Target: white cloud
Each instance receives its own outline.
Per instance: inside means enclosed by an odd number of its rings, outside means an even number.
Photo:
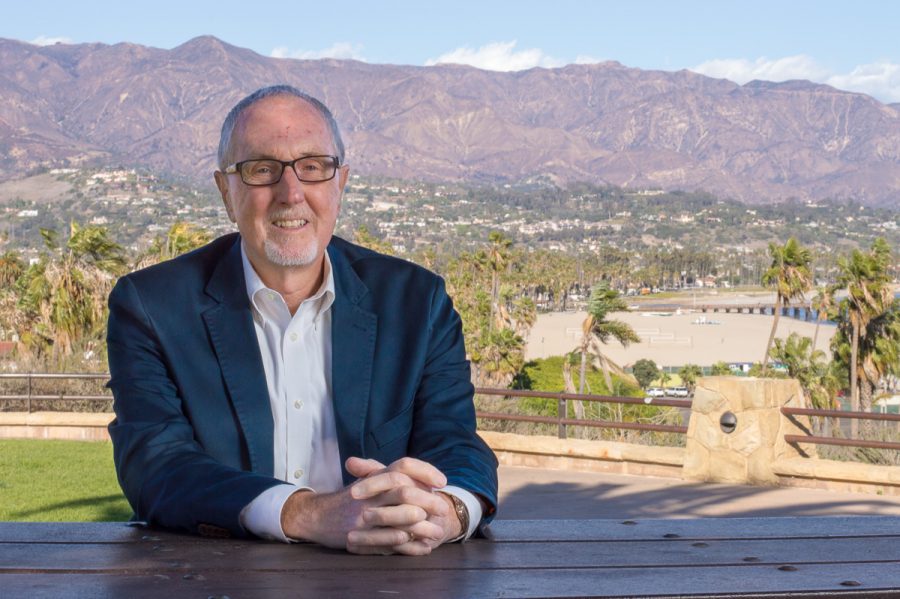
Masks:
[[[805,55],[797,55],[772,60],[764,57],[752,61],[745,59],[718,59],[707,61],[691,69],[696,72],[708,76],[728,79],[743,84],[751,80],[784,81],[794,79],[806,79],[814,81],[822,81],[828,74],[827,70],[818,65],[813,59]]]
[[[793,79],[802,79],[827,84],[839,89],[868,94],[884,102],[900,102],[900,64],[885,62],[872,63],[856,66],[848,74],[836,73],[821,66],[810,57],[805,55],[797,55],[777,59],[759,58],[753,61],[745,59],[718,59],[707,61],[691,69],[696,72],[707,76],[724,78],[743,84],[754,79],[778,82]]]
[[[514,40],[509,42],[492,42],[474,50],[467,47],[461,47],[444,54],[436,58],[427,60],[425,64],[429,66],[445,63],[464,64],[487,70],[498,71],[518,71],[538,67],[552,68],[562,66],[564,63],[545,54],[542,50],[535,48],[516,51],[515,47],[518,42]]]
[[[271,53],[271,57],[280,58],[307,59],[320,59],[324,58],[349,59],[364,61],[365,59],[362,54],[362,45],[345,42],[338,42],[327,48],[320,50],[291,50],[284,46],[274,48]]]
[[[66,44],[70,44],[74,43],[72,39],[65,37],[51,37],[42,35],[28,42],[34,45],[43,46],[47,46],[52,45],[58,43]]]
[[[596,64],[601,63],[607,61],[604,59],[597,58],[587,55],[578,55],[573,63],[579,65]]]
[[[828,78],[825,82],[835,87],[869,94],[884,101],[891,102],[900,102],[900,64],[885,62],[881,62],[856,66],[849,74],[837,74]]]

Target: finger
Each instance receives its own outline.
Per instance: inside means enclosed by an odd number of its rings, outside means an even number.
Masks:
[[[398,528],[384,527],[350,531],[347,536],[347,546],[364,547],[396,548],[416,543],[424,543],[434,547],[438,546],[442,540],[443,529],[435,523],[424,521],[407,528]]]
[[[372,547],[390,548],[408,543],[415,537],[410,533],[405,530],[394,528],[373,528],[362,530],[352,530],[347,535],[347,545],[359,547],[367,546]]]
[[[408,527],[420,522],[426,521],[428,517],[427,513],[423,508],[413,505],[391,505],[389,506],[369,508],[363,514],[363,521],[368,525],[374,527]]]
[[[422,509],[411,506],[389,506],[391,507],[375,508],[366,511],[364,518],[365,524],[374,527],[387,527],[403,529],[413,534],[418,538],[440,541],[444,538],[445,534],[444,528],[438,523],[426,518],[418,518],[419,515],[426,515]]]
[[[392,463],[388,466],[388,471],[402,472],[419,483],[434,488],[441,488],[447,485],[447,480],[445,475],[438,469],[434,466],[424,461],[414,458],[406,457],[398,460]]]
[[[430,492],[432,488],[423,486],[419,483],[405,474],[400,472],[393,472],[385,469],[385,471],[370,475],[365,478],[356,481],[351,487],[351,496],[355,499],[367,499],[391,490],[403,487],[417,488],[422,487],[424,491]]]
[[[386,468],[381,462],[373,459],[365,459],[357,457],[350,457],[345,462],[345,466],[348,472],[353,476],[357,478],[363,478],[373,473]]]
[[[448,503],[442,496],[428,489],[423,489],[402,474],[386,472],[357,482],[350,488],[351,496],[358,500],[369,500],[375,507],[408,505],[421,507],[429,515],[440,517],[446,516],[450,511]]]
[[[406,486],[396,488],[385,492],[372,501],[381,506],[397,506],[402,505],[417,506],[426,511],[429,517],[446,517],[450,512],[450,506],[443,496],[434,492],[421,489],[417,487]]]

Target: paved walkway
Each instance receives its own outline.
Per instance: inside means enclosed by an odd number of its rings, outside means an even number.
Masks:
[[[597,518],[601,519],[719,517],[870,515],[900,515],[900,497],[784,487],[765,487],[684,482],[676,479],[502,466],[499,471],[500,499],[498,519],[533,519]]]

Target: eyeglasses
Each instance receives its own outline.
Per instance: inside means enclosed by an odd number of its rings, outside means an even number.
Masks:
[[[306,183],[316,183],[331,180],[340,166],[340,159],[336,156],[320,155],[303,156],[291,161],[281,161],[273,159],[257,159],[238,162],[225,168],[223,173],[230,174],[239,173],[244,184],[251,186],[264,186],[279,183],[286,167],[291,167],[300,181]]]

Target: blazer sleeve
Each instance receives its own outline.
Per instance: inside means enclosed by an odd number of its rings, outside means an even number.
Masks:
[[[108,427],[114,446],[114,459],[119,482],[138,520],[154,525],[193,532],[216,531],[237,536],[250,536],[239,524],[240,511],[254,498],[268,488],[281,483],[274,478],[253,473],[214,459],[195,441],[192,425],[187,416],[152,319],[144,308],[139,290],[128,277],[122,277],[114,288],[109,299],[110,312],[107,337],[111,379],[109,385],[113,393],[115,418]]]
[[[481,497],[487,506],[481,523],[486,524],[494,517],[497,505],[497,459],[492,451],[476,432],[476,420],[473,400],[474,388],[471,382],[470,366],[466,356],[461,321],[441,278],[432,291],[429,314],[427,352],[414,404],[415,409],[409,447],[410,454],[435,465],[447,476],[449,484],[464,488]]]

